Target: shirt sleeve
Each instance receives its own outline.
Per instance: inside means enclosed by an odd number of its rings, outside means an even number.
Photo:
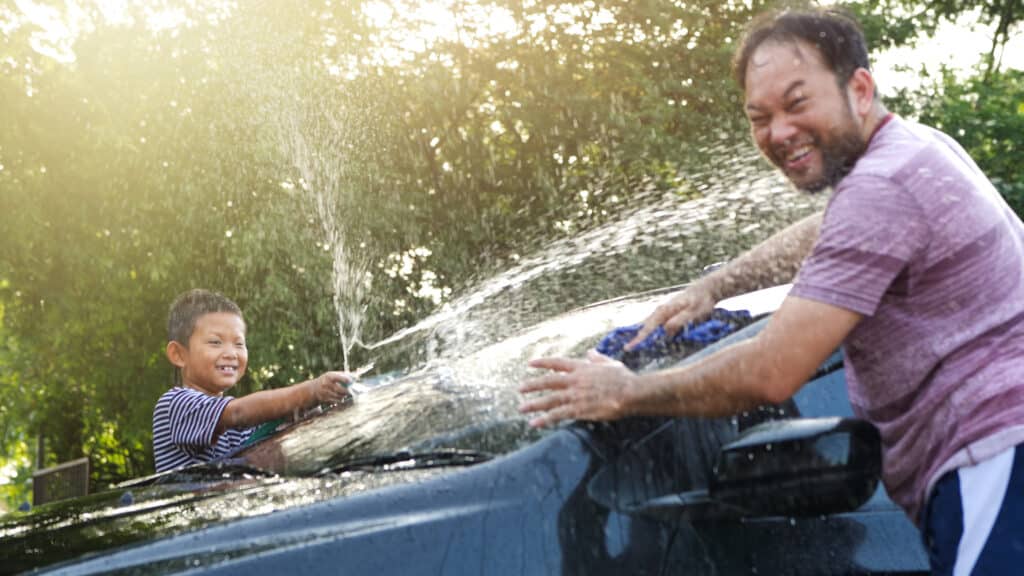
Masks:
[[[800,270],[791,294],[844,308],[866,316],[873,316],[884,296],[928,244],[930,229],[919,203],[901,186],[887,178],[870,175],[849,176],[841,182],[826,212],[817,243]]]
[[[174,444],[182,446],[209,446],[215,443],[214,433],[221,415],[228,403],[235,398],[229,396],[219,397],[207,395],[195,390],[185,389],[171,400],[169,424],[171,440]]]

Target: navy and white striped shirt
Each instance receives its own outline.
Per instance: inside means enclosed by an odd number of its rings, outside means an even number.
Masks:
[[[190,388],[176,387],[163,394],[156,404],[153,415],[153,446],[156,471],[161,472],[196,463],[207,462],[228,455],[244,443],[254,429],[250,428],[240,430],[230,429],[221,434],[214,444],[214,432],[223,410],[233,398],[229,396],[211,396]]]

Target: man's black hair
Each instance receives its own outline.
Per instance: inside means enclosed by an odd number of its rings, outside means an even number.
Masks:
[[[740,90],[745,90],[746,73],[750,58],[756,49],[766,42],[781,42],[803,41],[817,48],[824,62],[835,75],[838,82],[842,87],[859,67],[870,71],[866,42],[862,30],[854,18],[846,13],[833,8],[829,9],[814,9],[786,10],[762,14],[750,24],[733,61],[733,71]]]
[[[175,341],[187,348],[198,318],[206,314],[223,312],[235,314],[241,318],[243,317],[241,310],[233,301],[218,293],[202,289],[192,289],[178,296],[170,307],[168,322],[168,342]]]

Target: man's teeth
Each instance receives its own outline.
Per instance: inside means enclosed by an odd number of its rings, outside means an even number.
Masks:
[[[811,146],[803,146],[798,148],[791,152],[786,158],[788,162],[794,162],[799,160],[811,152]]]

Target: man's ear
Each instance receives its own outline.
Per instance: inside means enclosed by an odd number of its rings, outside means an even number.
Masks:
[[[869,71],[864,68],[858,68],[853,73],[847,83],[848,95],[852,109],[856,114],[862,118],[867,116],[872,110],[875,100],[875,93],[876,87],[873,77]]]
[[[171,340],[173,341],[168,342],[166,349],[166,355],[169,361],[175,366],[179,368],[183,368],[185,364],[185,356],[188,350],[181,343]]]

